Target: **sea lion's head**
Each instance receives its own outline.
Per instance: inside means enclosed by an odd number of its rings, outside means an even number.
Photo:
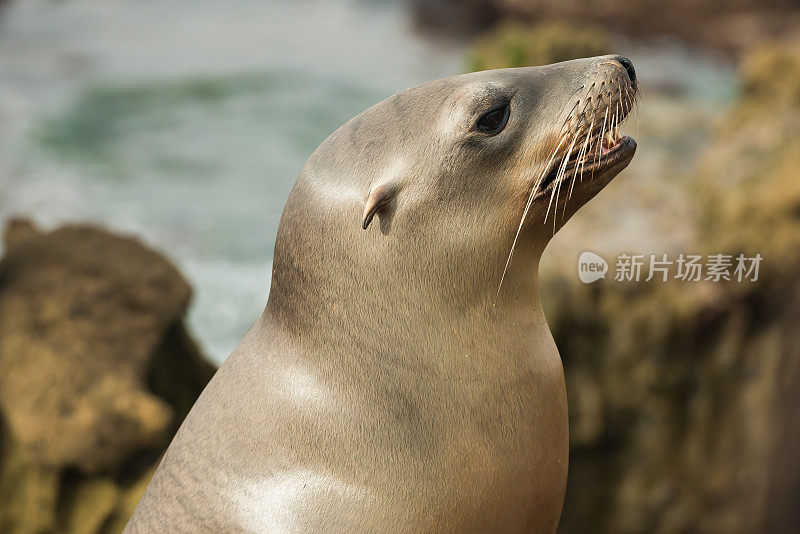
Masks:
[[[468,205],[498,211],[498,206],[491,206],[493,198],[505,206],[518,204],[521,195],[530,214],[529,224],[551,220],[557,229],[581,206],[598,192],[631,161],[636,147],[635,140],[619,133],[619,126],[633,106],[637,92],[635,72],[630,60],[620,56],[605,56],[545,66],[477,72],[424,85],[400,94],[386,102],[398,106],[398,131],[403,119],[419,128],[403,136],[414,157],[391,159],[385,168],[386,173],[372,182],[362,217],[362,225],[366,229],[376,213],[391,214],[391,201],[409,188],[418,187],[440,198],[443,191],[463,209],[462,197],[470,192],[479,194]],[[430,99],[430,103],[417,109],[402,105],[405,99],[419,100]],[[549,231],[537,232],[546,241],[555,233],[552,225]],[[419,120],[408,121],[415,114]]]
[[[523,279],[530,276],[547,242],[579,208],[607,185],[633,159],[636,141],[620,133],[619,126],[634,105],[638,87],[632,62],[620,56],[602,56],[544,66],[476,72],[431,82],[401,92],[363,112],[331,135],[312,155],[300,175],[285,210],[276,247],[273,292],[283,284],[292,291],[310,279],[323,292],[344,282],[360,289],[367,285],[375,291],[403,291],[403,298],[424,297],[487,302],[493,298],[504,277],[503,297],[523,291]]]

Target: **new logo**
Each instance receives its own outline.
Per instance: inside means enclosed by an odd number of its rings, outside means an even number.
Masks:
[[[589,251],[585,251],[579,256],[578,263],[578,274],[581,281],[587,284],[592,283],[604,278],[608,270],[608,264],[601,256]]]

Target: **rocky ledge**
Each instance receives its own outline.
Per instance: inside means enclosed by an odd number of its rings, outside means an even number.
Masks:
[[[119,532],[131,513],[172,435],[216,369],[206,361],[187,333],[182,322],[192,291],[178,271],[164,258],[132,238],[117,236],[92,226],[67,226],[45,234],[26,221],[14,220],[5,231],[5,255],[0,262],[0,533],[66,532],[71,533]]]
[[[607,281],[592,285],[578,283],[573,266],[543,271],[543,305],[564,362],[570,408],[571,453],[569,482],[560,533],[576,533],[799,532],[800,520],[800,424],[796,413],[800,400],[800,334],[796,325],[800,310],[800,84],[800,46],[760,48],[748,55],[742,66],[743,93],[715,134],[715,139],[701,157],[680,199],[695,213],[693,238],[685,253],[764,256],[757,282],[713,281],[638,284]],[[664,243],[670,229],[653,238]]]

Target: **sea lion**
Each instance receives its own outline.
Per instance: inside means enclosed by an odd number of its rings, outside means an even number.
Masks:
[[[276,241],[270,295],[263,315],[209,383],[179,430],[130,521],[125,532],[553,532],[557,526],[565,491],[568,457],[567,403],[562,365],[538,298],[537,264],[546,244],[566,221],[631,161],[637,144],[617,129],[635,101],[637,81],[629,59],[606,55],[545,66],[471,73],[427,83],[394,95],[347,122],[319,146],[302,169],[285,206]]]

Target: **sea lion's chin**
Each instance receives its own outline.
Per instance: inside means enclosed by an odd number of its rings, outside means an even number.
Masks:
[[[571,161],[564,165],[563,160],[554,164],[542,182],[543,186],[534,196],[531,203],[539,206],[533,209],[540,215],[531,218],[531,222],[526,226],[533,231],[532,236],[537,243],[549,242],[558,230],[564,226],[569,219],[598,194],[631,162],[636,152],[637,144],[632,137],[622,134],[617,137],[609,140],[598,149],[596,155],[587,156],[585,160]]]
[[[544,179],[536,196],[546,201],[550,198],[565,194],[571,198],[573,203],[580,202],[585,203],[602,190],[618,174],[627,167],[636,152],[637,142],[631,137],[624,134],[615,139],[604,140],[594,153],[590,152],[584,159],[576,161],[570,161],[565,166],[560,160],[553,164]]]
[[[589,196],[584,201],[589,200],[598,193],[616,177],[620,172],[626,168],[631,161],[637,149],[637,143],[632,137],[625,135],[614,144],[607,152],[603,154],[597,162],[586,168],[583,172],[583,180],[575,185],[576,192]]]

